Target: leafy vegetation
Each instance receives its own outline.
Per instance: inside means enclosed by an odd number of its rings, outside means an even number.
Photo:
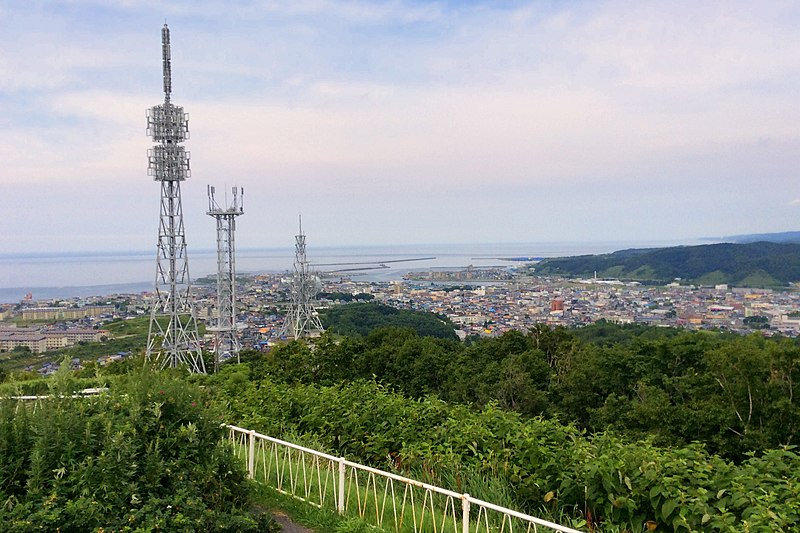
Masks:
[[[205,393],[174,375],[141,372],[121,378],[110,394],[78,400],[59,394],[70,390],[67,385],[68,371],[64,369],[51,381],[53,397],[33,405],[0,400],[0,503],[0,522],[8,532],[38,530],[87,531],[105,528],[121,531],[232,531],[265,531],[272,527],[269,515],[249,513],[250,489],[242,466],[222,442],[221,412],[210,407]]]
[[[429,397],[419,400],[409,399],[374,382],[361,380],[329,386],[279,383],[268,377],[251,380],[246,367],[229,367],[207,380],[237,423],[274,435],[297,435],[320,442],[327,451],[380,467],[421,474],[424,480],[462,490],[469,485],[471,494],[481,498],[480,478],[507,485],[517,507],[538,515],[580,515],[594,528],[643,531],[649,521],[660,530],[691,531],[789,531],[797,529],[800,512],[799,455],[786,447],[751,456],[737,465],[713,455],[697,444],[675,449],[657,447],[650,440],[630,441],[608,431],[587,438],[576,427],[541,418],[525,419],[492,403],[479,410]]]
[[[35,395],[46,395],[50,393],[54,381],[50,378],[42,378],[37,375],[35,378],[19,380],[10,379],[3,383],[0,383],[0,398],[4,398],[12,396]],[[81,377],[79,372],[73,372],[67,379],[63,379],[62,384],[62,391],[66,394],[72,394],[88,388],[107,388],[109,383],[109,377],[105,376],[89,377]]]
[[[799,429],[800,348],[795,340],[603,323],[574,330],[538,326],[526,334],[511,332],[495,338],[470,339],[465,343],[418,333],[453,328],[436,315],[409,312],[417,328],[380,325],[400,315],[370,303],[335,307],[342,325],[349,321],[364,328],[350,337],[327,333],[310,344],[294,340],[267,353],[244,352],[246,364],[225,366],[217,375],[189,377],[143,372],[140,358],[92,370],[101,376],[88,379],[62,369],[55,379],[29,381],[27,391],[65,393],[90,385],[108,385],[112,392],[86,401],[58,397],[38,404],[36,410],[0,400],[0,522],[10,532],[60,527],[64,530],[214,530],[268,528],[268,517],[252,507],[255,493],[264,509],[264,496],[246,482],[241,466],[219,442],[221,420],[264,432],[559,521],[586,524],[594,531],[618,532],[661,531],[794,531],[800,527],[800,458],[794,449]],[[146,319],[110,324],[114,337],[146,339]],[[321,528],[364,528],[363,524],[336,524],[333,516],[317,516]],[[3,383],[0,396],[22,390],[20,382]]]
[[[341,335],[366,335],[376,328],[385,327],[393,327],[412,328],[418,335],[456,340],[455,327],[447,318],[431,313],[400,309],[377,303],[358,303],[338,306],[323,310],[320,314],[324,327]]]
[[[608,254],[546,259],[542,260],[535,269],[538,274],[591,277],[596,272],[598,276],[625,279],[670,282],[677,278],[696,284],[726,284],[745,287],[776,287],[785,286],[800,280],[800,243],[787,243],[756,242],[744,244],[732,244],[728,243],[696,246],[686,246],[657,249],[624,250]]]
[[[748,453],[796,443],[800,433],[800,348],[789,339],[770,340],[759,337],[601,323],[577,330],[539,326],[526,335],[513,331],[496,338],[477,339],[468,345],[448,340],[419,336],[408,328],[379,328],[365,337],[340,338],[326,333],[312,347],[296,340],[252,361],[253,375],[287,383],[330,385],[361,379],[375,379],[411,398],[421,398],[433,394],[446,401],[484,407],[494,402],[501,408],[515,411],[527,417],[554,417],[593,433],[612,429],[633,439],[651,438],[656,445],[682,446],[699,440],[712,452],[739,461]]]

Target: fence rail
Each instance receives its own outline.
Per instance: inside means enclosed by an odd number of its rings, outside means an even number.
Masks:
[[[463,494],[363,465],[232,425],[226,425],[237,455],[247,463],[249,477],[281,492],[321,508],[334,508],[342,515],[355,515],[379,527],[396,531],[422,533],[490,533],[539,532],[582,533],[577,530],[509,509]]]

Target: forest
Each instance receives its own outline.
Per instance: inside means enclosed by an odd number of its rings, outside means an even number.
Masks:
[[[542,417],[573,425],[589,434],[612,430],[632,440],[648,438],[657,446],[682,446],[698,441],[710,452],[738,462],[750,453],[795,444],[800,430],[800,407],[795,399],[800,395],[800,348],[794,340],[704,332],[691,332],[674,329],[616,325],[603,322],[580,329],[550,328],[541,324],[527,334],[513,331],[495,338],[470,339],[467,343],[418,335],[411,329],[383,327],[363,336],[340,337],[327,333],[311,346],[302,342],[290,342],[250,361],[252,375],[277,382],[328,386],[359,380],[373,380],[407,397],[419,399],[433,395],[449,403],[469,405],[479,409],[491,404],[527,418]]]
[[[753,242],[740,244],[726,243],[695,246],[684,246],[653,249],[635,249],[618,251],[610,254],[544,259],[534,268],[538,275],[552,275],[590,277],[596,274],[600,277],[667,283],[679,278],[682,282],[706,285],[727,284],[739,287],[785,287],[800,278],[800,243]]]
[[[226,365],[215,375],[189,377],[146,372],[135,359],[96,370],[94,380],[110,387],[109,393],[84,403],[61,399],[34,413],[1,401],[0,436],[0,522],[13,524],[12,531],[30,531],[61,522],[75,524],[75,531],[130,523],[130,531],[158,528],[214,529],[214,524],[235,524],[242,530],[268,526],[269,517],[254,511],[246,481],[219,439],[219,422],[232,423],[492,500],[500,498],[524,512],[605,532],[676,531],[795,531],[800,525],[800,460],[795,449],[800,413],[795,399],[800,375],[800,348],[796,340],[601,323],[578,329],[537,327],[526,333],[510,332],[498,337],[457,340],[420,334],[415,328],[379,325],[363,333],[326,333],[312,342],[292,341],[264,353],[245,351],[242,365]],[[53,390],[85,385],[87,378],[64,373],[47,385]],[[225,491],[213,483],[218,475],[229,476]],[[132,464],[119,465],[113,457],[136,457]],[[0,397],[5,387],[25,388],[23,382],[0,384]],[[173,473],[168,481],[157,475],[158,470]]]
[[[350,336],[363,336],[378,328],[385,327],[398,327],[411,329],[421,336],[425,336],[456,340],[455,327],[453,323],[445,317],[431,313],[396,308],[383,304],[369,302],[335,306],[321,311],[320,315],[324,328],[339,335]]]

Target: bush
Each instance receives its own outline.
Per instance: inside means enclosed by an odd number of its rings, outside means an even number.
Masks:
[[[28,531],[35,530],[88,531],[102,528],[123,531],[161,530],[166,531],[263,531],[268,526],[269,516],[251,516],[246,510],[249,504],[249,484],[242,466],[222,439],[221,413],[210,407],[206,395],[197,387],[188,385],[177,375],[140,371],[120,379],[112,392],[85,399],[74,399],[55,390],[52,398],[31,405],[0,400],[0,503],[0,523],[5,524],[4,531]]]
[[[800,456],[788,447],[751,455],[739,465],[710,453],[700,444],[677,448],[661,448],[648,441],[630,442],[609,431],[587,436],[573,427],[543,419],[523,419],[519,414],[499,409],[494,403],[478,411],[429,397],[419,400],[408,399],[374,382],[359,381],[328,386],[277,383],[268,379],[248,383],[246,368],[227,368],[207,381],[215,386],[237,424],[280,437],[290,433],[319,443],[326,451],[381,468],[413,472],[415,477],[462,492],[470,477],[481,476],[507,486],[515,501],[508,504],[531,513],[582,516],[590,523],[642,532],[647,522],[664,531],[796,531],[800,524]],[[482,497],[470,486],[470,495]],[[493,493],[504,492],[495,486]]]

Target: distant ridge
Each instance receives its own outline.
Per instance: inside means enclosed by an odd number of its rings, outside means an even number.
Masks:
[[[760,241],[743,244],[729,243],[649,249],[622,250],[609,254],[546,259],[540,262],[535,268],[536,273],[572,277],[592,277],[596,272],[598,277],[659,283],[667,283],[676,279],[699,285],[709,285],[726,284],[739,287],[772,288],[785,287],[800,280],[800,244],[787,242],[780,243]]]
[[[759,242],[788,243],[800,243],[800,231],[788,231],[784,232],[753,234],[736,235],[723,238],[722,240],[741,244]]]

